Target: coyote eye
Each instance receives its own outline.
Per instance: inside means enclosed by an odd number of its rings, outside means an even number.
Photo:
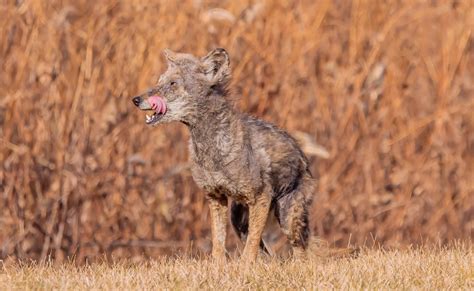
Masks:
[[[178,84],[174,81],[171,81],[170,84],[171,87],[174,87]]]

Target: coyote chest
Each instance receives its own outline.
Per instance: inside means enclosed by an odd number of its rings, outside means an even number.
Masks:
[[[195,182],[211,196],[218,197],[225,196],[241,202],[251,203],[255,196],[261,192],[263,182],[261,178],[259,165],[255,160],[252,148],[250,144],[248,133],[244,128],[240,120],[230,112],[223,111],[223,113],[219,112],[216,120],[206,122],[206,127],[195,129],[191,131],[191,137],[189,145],[192,172]]]
[[[248,203],[252,201],[255,195],[261,192],[262,186],[259,171],[256,166],[245,162],[245,157],[239,157],[239,159],[233,159],[231,155],[217,163],[210,157],[205,157],[205,160],[199,159],[194,151],[191,151],[191,159],[192,167],[191,167],[193,178],[198,185],[200,187],[207,192],[209,196],[218,197],[226,196],[231,198],[236,201]]]

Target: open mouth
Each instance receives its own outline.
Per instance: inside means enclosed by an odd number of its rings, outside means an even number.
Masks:
[[[146,116],[145,123],[149,125],[154,124],[160,120],[166,114],[167,108],[166,103],[162,97],[158,96],[153,96],[148,98],[148,102],[150,106],[153,113],[152,115],[146,114]]]
[[[146,114],[145,123],[149,125],[158,122],[164,115],[164,113],[160,113],[154,112],[153,113],[152,115]]]

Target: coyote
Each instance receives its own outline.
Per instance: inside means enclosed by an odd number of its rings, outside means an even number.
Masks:
[[[268,251],[262,239],[262,233],[269,213],[273,211],[282,230],[288,239],[296,256],[303,255],[308,246],[310,232],[308,224],[308,211],[312,200],[313,182],[307,159],[295,140],[288,133],[269,123],[236,111],[229,99],[228,85],[231,78],[229,55],[223,48],[216,48],[200,59],[192,55],[165,50],[164,54],[168,63],[168,70],[161,75],[156,86],[141,95],[134,97],[132,101],[139,109],[153,113],[146,116],[145,123],[152,126],[173,121],[180,121],[190,129],[190,139],[189,146],[192,175],[195,181],[206,193],[210,208],[212,236],[212,257],[217,258],[225,258],[226,222],[227,218],[228,200],[232,200],[231,206],[231,222],[236,233],[245,244],[241,259],[254,262],[260,249]]]

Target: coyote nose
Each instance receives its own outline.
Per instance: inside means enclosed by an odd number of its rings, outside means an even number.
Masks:
[[[136,96],[138,97],[134,97],[132,100],[133,102],[136,106],[140,106],[139,105],[141,101],[141,97],[140,96]]]

